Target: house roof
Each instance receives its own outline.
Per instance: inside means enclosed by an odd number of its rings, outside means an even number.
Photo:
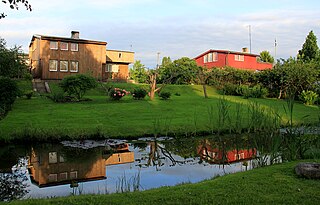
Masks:
[[[30,43],[29,48],[33,43],[33,42],[36,38],[44,40],[61,41],[76,43],[90,44],[105,45],[107,44],[107,42],[101,41],[90,40],[84,39],[71,38],[65,37],[49,36],[45,35],[41,35],[35,34],[37,35],[33,35]]]
[[[199,58],[209,53],[214,52],[220,53],[231,54],[243,55],[256,57],[260,55],[250,53],[242,52],[233,51],[225,50],[224,50],[211,49],[201,54],[194,58],[195,59]]]

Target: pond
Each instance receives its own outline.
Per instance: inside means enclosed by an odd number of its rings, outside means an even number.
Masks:
[[[263,153],[246,137],[230,137],[226,139],[214,137],[207,138],[173,139],[165,138],[143,138],[134,141],[110,140],[92,141],[88,140],[80,141],[66,141],[56,144],[10,145],[0,148],[0,155],[2,160],[0,165],[1,183],[6,184],[6,189],[1,190],[2,200],[9,200],[13,198],[42,198],[93,193],[98,194],[143,190],[165,186],[172,186],[185,183],[194,183],[226,174],[249,170],[261,164],[261,159],[265,161],[282,162],[278,155],[272,158],[268,155],[261,157]],[[14,194],[9,194],[12,189],[14,190]]]

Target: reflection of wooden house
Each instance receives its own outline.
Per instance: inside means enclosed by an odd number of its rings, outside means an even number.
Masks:
[[[198,153],[200,157],[204,160],[208,161],[210,163],[220,164],[227,163],[232,163],[250,159],[254,158],[256,156],[257,152],[255,148],[249,149],[240,149],[226,150],[215,148],[214,148],[208,144],[204,144],[206,145],[199,146],[198,149]]]
[[[106,155],[103,155],[100,151],[94,156],[85,160],[78,160],[76,159],[67,161],[61,151],[46,150],[38,151],[33,149],[30,157],[29,158],[29,168],[32,182],[36,184],[37,186],[42,187],[52,186],[64,184],[71,184],[81,182],[104,179],[106,178],[106,165],[114,165],[134,162],[134,152],[130,152],[128,148],[128,144],[124,143],[118,146],[113,148],[113,152]]]
[[[92,180],[105,179],[106,174],[105,159],[102,158],[102,156],[98,156],[95,158],[86,160],[85,162],[65,161],[64,157],[61,153],[54,151],[49,151],[37,152],[32,150],[29,163],[29,169],[31,173],[31,181],[40,187],[52,186],[62,184],[68,184],[74,181],[79,182],[88,181]]]

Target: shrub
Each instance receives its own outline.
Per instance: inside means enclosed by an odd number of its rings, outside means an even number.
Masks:
[[[17,85],[16,82],[11,79],[7,77],[0,77],[0,107],[2,115],[6,113],[7,111],[11,110],[12,105],[19,94],[19,90]]]
[[[231,83],[227,83],[225,84],[224,85],[222,89],[223,94],[226,95],[239,95],[238,87],[240,86]]]
[[[126,89],[115,88],[109,92],[109,95],[112,100],[119,100],[123,97],[129,94],[130,94],[130,92],[125,90]]]
[[[34,91],[32,90],[27,90],[29,91],[25,91],[24,94],[25,95],[27,99],[31,99],[32,95],[33,97]]]
[[[141,88],[136,88],[132,93],[133,98],[137,100],[144,99],[147,94],[147,91]]]
[[[85,95],[86,91],[94,88],[97,86],[97,82],[96,82],[95,78],[92,77],[87,75],[81,74],[76,74],[78,75],[73,75],[65,77],[62,81],[61,80],[60,86],[63,90],[65,92],[72,97],[76,97],[74,98],[78,101],[80,101],[83,96]]]
[[[167,100],[171,97],[171,93],[169,92],[161,92],[160,91],[159,96],[162,100]]]
[[[314,92],[309,90],[307,91],[303,90],[300,95],[300,98],[304,104],[309,105],[313,105],[316,101],[318,97],[318,94]]]
[[[56,92],[51,92],[53,93],[49,96],[47,97],[49,98],[55,102],[59,103],[71,101],[71,98],[66,96],[65,96],[64,92],[58,91]]]

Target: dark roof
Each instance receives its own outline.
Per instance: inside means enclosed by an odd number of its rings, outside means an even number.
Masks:
[[[63,37],[50,36],[42,35],[33,35],[33,36],[30,43],[29,47],[31,46],[35,38],[41,39],[44,40],[60,41],[76,43],[90,44],[105,45],[107,44],[107,42],[101,41],[90,40],[84,39],[71,38]]]
[[[234,54],[243,55],[256,57],[260,55],[250,53],[242,52],[233,51],[225,50],[221,50],[211,49],[201,54],[194,58],[195,59],[196,59],[202,56],[212,52],[222,53],[229,54]]]

